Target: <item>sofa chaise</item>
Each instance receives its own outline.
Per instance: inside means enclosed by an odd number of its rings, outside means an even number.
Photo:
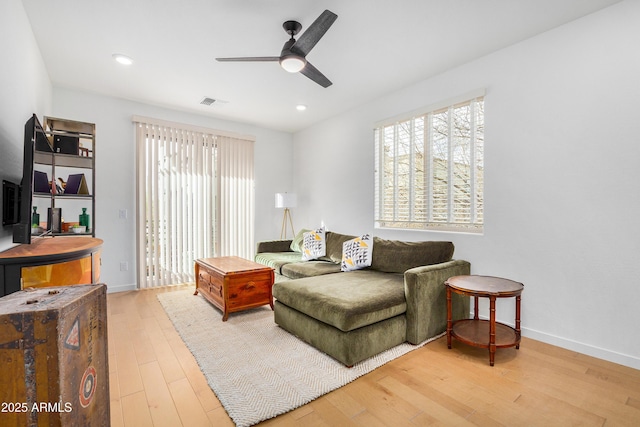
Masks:
[[[446,293],[444,282],[448,277],[470,274],[470,264],[466,261],[452,259],[454,248],[453,243],[436,241],[414,242],[392,241],[374,237],[371,265],[365,269],[343,272],[341,268],[343,244],[357,237],[331,232],[325,233],[326,255],[317,260],[303,261],[301,244],[304,229],[292,240],[258,242],[255,261],[274,268],[276,275],[276,282],[273,287],[275,322],[282,328],[346,365],[350,366],[404,342],[417,344],[446,331]],[[468,318],[469,314],[469,297],[453,294],[454,319]]]

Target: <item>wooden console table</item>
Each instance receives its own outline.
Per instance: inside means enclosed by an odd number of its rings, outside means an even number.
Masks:
[[[64,237],[46,237],[33,239],[31,244],[19,245],[0,253],[0,297],[30,287],[63,286],[69,285],[97,283],[100,275],[100,253],[103,241],[97,238],[83,237]]]
[[[447,345],[450,350],[453,337],[466,344],[482,348],[488,348],[490,353],[490,366],[494,366],[494,361],[496,348],[505,348],[515,346],[518,350],[521,339],[520,320],[521,310],[521,294],[525,285],[506,279],[496,277],[467,275],[449,278],[445,283],[447,295]],[[474,297],[474,318],[452,321],[452,301],[451,292]],[[496,321],[495,316],[495,306],[496,298],[505,298],[508,297],[515,297],[516,311],[515,328]],[[486,297],[490,299],[490,320],[480,320],[478,316],[478,297]]]
[[[223,312],[222,321],[227,321],[229,313],[269,304],[273,311],[272,287],[274,282],[274,270],[266,266],[234,256],[199,259],[195,260],[195,273],[196,285],[195,296],[200,291],[203,297]]]

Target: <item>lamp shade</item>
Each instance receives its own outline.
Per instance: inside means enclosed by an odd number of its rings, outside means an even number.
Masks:
[[[287,208],[296,207],[297,202],[297,198],[295,193],[275,193],[275,208]]]

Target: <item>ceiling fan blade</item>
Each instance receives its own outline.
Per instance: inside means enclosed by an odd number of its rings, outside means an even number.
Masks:
[[[301,56],[306,56],[317,43],[321,39],[337,18],[338,16],[329,10],[325,10],[306,30],[298,39],[295,44],[291,48],[291,52]]]
[[[332,85],[332,82],[317,69],[311,63],[307,62],[304,68],[299,72],[320,85],[325,88],[326,88]]]
[[[245,57],[223,58],[216,58],[217,61],[222,62],[276,62],[280,60],[280,57],[274,56],[268,57]]]

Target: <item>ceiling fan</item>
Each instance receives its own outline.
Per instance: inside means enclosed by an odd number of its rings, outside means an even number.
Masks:
[[[310,63],[305,58],[311,50],[324,35],[337,18],[337,15],[326,9],[307,29],[296,41],[293,37],[301,30],[302,26],[299,22],[293,21],[287,21],[283,23],[283,27],[290,36],[290,38],[283,46],[280,56],[254,57],[216,58],[217,61],[224,62],[279,62],[282,68],[291,73],[299,72],[325,88],[333,83]]]

